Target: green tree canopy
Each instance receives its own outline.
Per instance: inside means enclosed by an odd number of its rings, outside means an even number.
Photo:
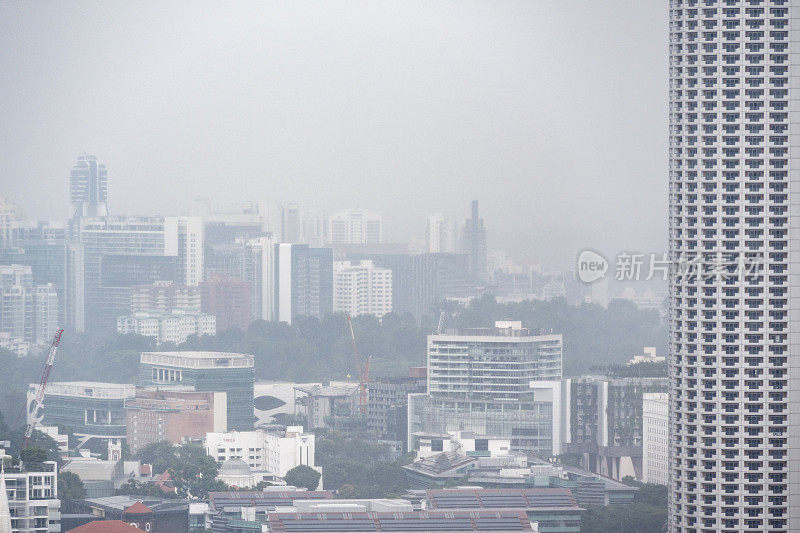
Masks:
[[[300,465],[288,470],[284,478],[288,486],[289,485],[299,487],[303,487],[309,490],[314,490],[318,487],[321,474],[314,469],[306,465]]]
[[[58,475],[58,498],[63,501],[70,499],[82,499],[86,497],[86,491],[83,482],[77,474],[67,471],[61,471]]]

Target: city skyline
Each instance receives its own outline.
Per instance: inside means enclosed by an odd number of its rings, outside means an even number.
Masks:
[[[0,64],[11,81],[3,86],[6,119],[0,126],[0,139],[7,148],[0,156],[0,178],[5,194],[32,218],[63,218],[69,215],[64,177],[79,153],[93,153],[109,168],[109,213],[187,215],[195,197],[211,197],[227,203],[257,199],[303,203],[331,214],[355,207],[384,215],[387,240],[396,242],[424,232],[426,218],[435,212],[458,219],[468,216],[468,201],[478,198],[484,219],[491,222],[489,241],[519,258],[563,268],[581,248],[592,247],[613,255],[622,250],[664,251],[667,243],[665,183],[667,107],[662,96],[667,77],[667,50],[652,32],[666,36],[668,10],[656,2],[605,2],[601,5],[561,2],[509,2],[491,8],[482,3],[454,4],[390,3],[271,6],[241,3],[220,12],[211,4],[186,6],[155,4],[143,10],[124,5],[108,10],[89,3],[66,7],[6,6],[4,31],[0,37]],[[93,19],[92,37],[73,31]],[[633,74],[636,85],[623,81]]]

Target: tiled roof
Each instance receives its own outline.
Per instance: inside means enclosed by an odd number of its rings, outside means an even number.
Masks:
[[[125,508],[124,514],[146,514],[154,512],[140,501],[137,501],[132,505],[126,509]]]
[[[123,521],[117,520],[109,520],[107,521],[93,521],[68,531],[68,533],[140,533],[143,531]]]

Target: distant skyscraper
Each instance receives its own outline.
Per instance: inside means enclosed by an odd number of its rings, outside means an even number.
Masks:
[[[107,204],[108,182],[106,164],[100,164],[94,155],[84,155],[79,157],[77,163],[72,169],[70,176],[70,199],[72,206],[72,217],[103,216],[108,214]]]
[[[670,62],[669,199],[670,256],[673,266],[670,278],[670,413],[669,532],[679,533],[800,531],[800,323],[800,305],[798,301],[800,254],[800,164],[797,160],[800,81],[798,66],[800,1],[796,0],[671,0],[669,31]]]
[[[351,209],[336,214],[331,217],[330,224],[330,242],[336,244],[342,243],[353,244],[371,244],[383,242],[382,225],[382,220],[380,216],[369,212],[358,209]]]
[[[463,236],[464,244],[464,252],[469,255],[469,273],[473,281],[483,283],[487,281],[487,259],[486,232],[483,219],[479,218],[478,211],[478,200],[473,200],[471,206],[471,218],[467,219],[465,224]]]
[[[457,222],[446,218],[440,214],[434,214],[429,217],[426,228],[426,252],[431,253],[458,253],[460,250],[462,235],[461,225]]]
[[[278,244],[276,248],[274,279],[275,279],[275,300],[276,311],[274,319],[292,324],[293,317],[301,315],[320,318],[332,312],[333,308],[333,252],[331,248],[313,248],[303,244]]]

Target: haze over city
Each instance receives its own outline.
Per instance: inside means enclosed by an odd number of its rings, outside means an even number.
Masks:
[[[59,219],[68,215],[66,176],[77,154],[95,154],[110,170],[109,210],[116,214],[190,214],[194,197],[209,197],[222,206],[252,200],[278,200],[333,213],[356,206],[383,215],[387,241],[405,241],[424,232],[425,218],[435,211],[460,220],[468,216],[468,201],[478,197],[489,229],[489,249],[504,249],[515,258],[568,269],[577,251],[587,246],[612,254],[622,250],[659,251],[666,250],[667,72],[667,11],[660,1],[599,2],[347,2],[235,3],[181,2],[32,4],[6,2],[0,22],[0,64],[4,80],[0,85],[0,144],[0,182],[3,194],[16,201],[28,217]]]

